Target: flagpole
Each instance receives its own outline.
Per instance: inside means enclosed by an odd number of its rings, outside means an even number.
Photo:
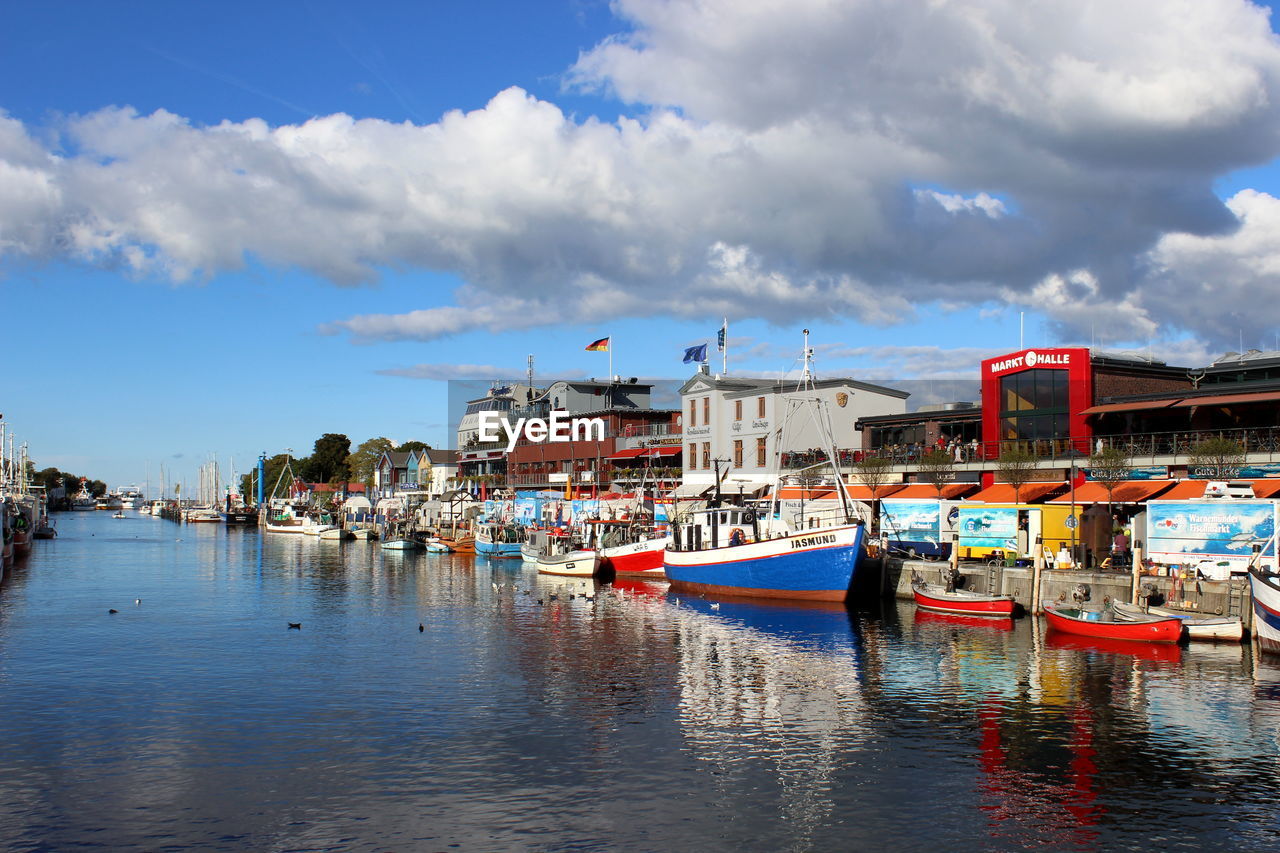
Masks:
[[[612,362],[613,344],[611,334],[608,340],[607,350],[608,354],[608,380],[611,384],[613,380]]]
[[[727,317],[725,317],[722,326],[722,331],[723,343],[720,348],[722,352],[722,375],[727,375]]]

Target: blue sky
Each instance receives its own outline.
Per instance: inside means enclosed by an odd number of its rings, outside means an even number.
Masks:
[[[1279,152],[1280,44],[1252,5],[1234,0],[1165,4],[958,2],[926,14],[909,4],[799,2],[781,18],[768,2],[711,0],[696,7],[656,2],[316,3],[10,4],[0,47],[0,289],[11,368],[0,410],[39,466],[54,465],[118,484],[158,479],[159,467],[194,482],[196,465],[213,456],[244,471],[259,452],[307,451],[322,432],[449,444],[446,379],[521,374],[531,353],[541,375],[605,375],[607,356],[582,350],[594,338],[613,336],[615,373],[680,378],[683,348],[710,340],[729,315],[733,372],[765,376],[794,372],[802,327],[811,329],[820,372],[883,380],[974,376],[981,357],[1025,342],[1150,351],[1175,363],[1197,364],[1238,346],[1273,348],[1280,310],[1258,297],[1275,291],[1280,233],[1274,162]]]

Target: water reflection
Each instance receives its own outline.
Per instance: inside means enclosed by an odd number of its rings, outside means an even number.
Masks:
[[[381,550],[376,543],[327,541],[140,519],[116,522],[92,517],[60,520],[60,534],[0,585],[0,696],[7,746],[0,754],[0,825],[11,848],[60,849],[96,844],[116,849],[444,849],[831,849],[965,845],[987,849],[1139,847],[1261,849],[1280,845],[1271,797],[1280,779],[1280,664],[1239,646],[1167,647],[1074,640],[1046,633],[1036,619],[995,622],[921,613],[905,602],[859,610],[681,597],[654,581],[589,582],[540,576],[520,562]]]

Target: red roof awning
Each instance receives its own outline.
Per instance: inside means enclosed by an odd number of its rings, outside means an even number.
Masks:
[[[1006,483],[998,483],[983,490],[967,499],[974,502],[995,503],[1032,503],[1040,501],[1068,487],[1067,482],[1033,482],[1023,485],[1016,495],[1013,486]]]
[[[619,451],[606,458],[612,460],[636,458],[648,452],[648,448],[633,448]]]
[[[1082,410],[1081,415],[1158,409],[1181,405],[1184,401],[1175,398],[1171,399],[1154,400],[1125,403],[1118,403],[1098,405]]]
[[[1253,481],[1253,486],[1255,497],[1262,498],[1272,498],[1280,494],[1280,479],[1260,479]]]
[[[898,499],[938,499],[938,491],[934,485],[915,483],[893,493],[891,498]],[[958,499],[975,491],[980,487],[975,483],[951,483],[943,486],[941,498],[945,500],[951,500]]]
[[[1268,402],[1280,400],[1280,391],[1268,391],[1266,392],[1256,392],[1185,398],[1174,404],[1178,407],[1205,406],[1220,406],[1236,404]]]
[[[1125,480],[1117,483],[1111,492],[1110,503],[1139,503],[1156,496],[1174,485],[1174,480]],[[1074,503],[1081,504],[1108,503],[1109,499],[1105,485],[1097,481],[1090,481],[1074,489]],[[1072,495],[1069,491],[1045,502],[1057,505],[1072,503]]]
[[[648,450],[648,455],[652,458],[660,458],[673,457],[681,454],[683,448],[677,444],[673,446],[663,446],[653,447]]]

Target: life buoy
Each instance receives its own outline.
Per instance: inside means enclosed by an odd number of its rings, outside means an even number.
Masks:
[[[731,532],[729,538],[729,545],[734,546],[741,545],[746,543],[746,538],[744,533],[741,528],[734,528]]]

